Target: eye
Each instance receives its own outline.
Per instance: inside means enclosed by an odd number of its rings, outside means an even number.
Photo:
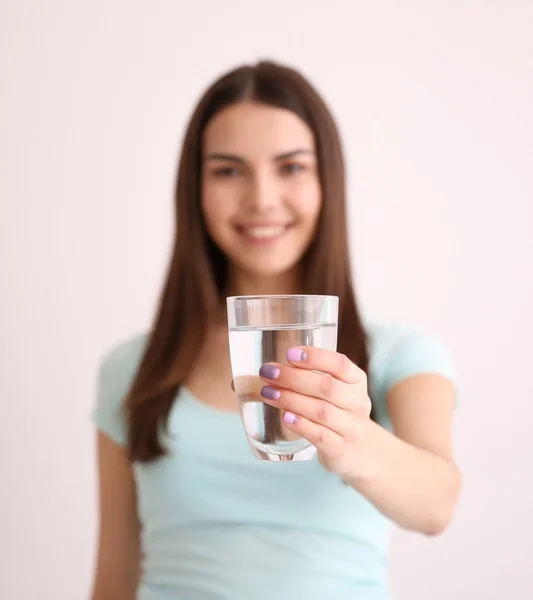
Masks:
[[[220,167],[214,170],[213,172],[216,177],[227,178],[235,177],[239,174],[239,170],[237,167],[227,166],[225,167]]]
[[[281,166],[281,173],[284,175],[290,175],[299,173],[305,170],[305,166],[298,163],[285,163],[285,164]]]

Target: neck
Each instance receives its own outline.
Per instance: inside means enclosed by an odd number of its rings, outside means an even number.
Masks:
[[[254,276],[243,273],[231,272],[230,276],[228,290],[228,295],[271,295],[296,294],[302,292],[301,283],[301,277],[297,269],[273,276]]]
[[[227,289],[225,296],[266,295],[276,295],[295,294],[302,293],[301,275],[300,270],[295,268],[294,270],[275,276],[252,276],[242,272],[230,271]],[[220,311],[213,315],[213,319],[212,326],[218,329],[222,328],[224,332],[227,322],[226,305],[225,298],[223,298],[220,307]]]

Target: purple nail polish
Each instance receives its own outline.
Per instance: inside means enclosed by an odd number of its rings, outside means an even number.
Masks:
[[[283,421],[288,424],[295,424],[297,421],[297,417],[294,413],[290,412],[285,412],[284,416],[283,417]]]
[[[292,362],[297,362],[304,361],[307,357],[305,352],[298,348],[292,348],[287,351],[287,359]]]
[[[272,365],[265,364],[261,366],[259,372],[259,376],[264,378],[274,380],[278,378],[280,374],[280,369]]]
[[[269,386],[264,386],[261,390],[261,396],[267,399],[272,400],[277,400],[279,399],[281,394],[279,390],[276,389]]]

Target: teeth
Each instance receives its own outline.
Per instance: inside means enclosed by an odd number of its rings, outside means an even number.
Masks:
[[[244,229],[244,233],[249,237],[259,239],[272,238],[281,235],[284,231],[286,227],[280,226],[268,226],[264,227],[258,227],[248,228]]]

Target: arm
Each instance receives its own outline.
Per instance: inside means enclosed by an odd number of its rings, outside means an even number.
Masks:
[[[261,391],[263,402],[275,405],[285,411],[283,419],[287,427],[310,441],[317,447],[319,460],[325,468],[340,475],[344,481],[364,496],[384,514],[402,527],[434,535],[443,532],[451,518],[460,489],[460,476],[452,458],[451,440],[455,392],[451,377],[435,373],[449,372],[444,360],[432,349],[431,344],[417,343],[401,351],[389,365],[387,403],[394,434],[369,419],[371,404],[368,395],[366,374],[343,355],[326,350],[310,347],[290,349],[287,356],[292,365],[268,364],[261,366],[260,375],[269,385]]]
[[[100,512],[99,527],[99,540],[96,572],[91,600],[135,600],[140,571],[139,525],[136,514],[135,487],[131,465],[124,448],[114,442],[104,434],[98,432],[99,508]]]
[[[399,382],[389,391],[387,401],[394,434],[373,422],[368,423],[364,436],[363,446],[368,460],[360,475],[345,478],[347,482],[377,507],[381,512],[404,528],[432,535],[439,534],[445,529],[452,517],[461,486],[461,477],[452,457],[452,424],[455,399],[453,385],[449,380],[437,375],[417,375]]]

